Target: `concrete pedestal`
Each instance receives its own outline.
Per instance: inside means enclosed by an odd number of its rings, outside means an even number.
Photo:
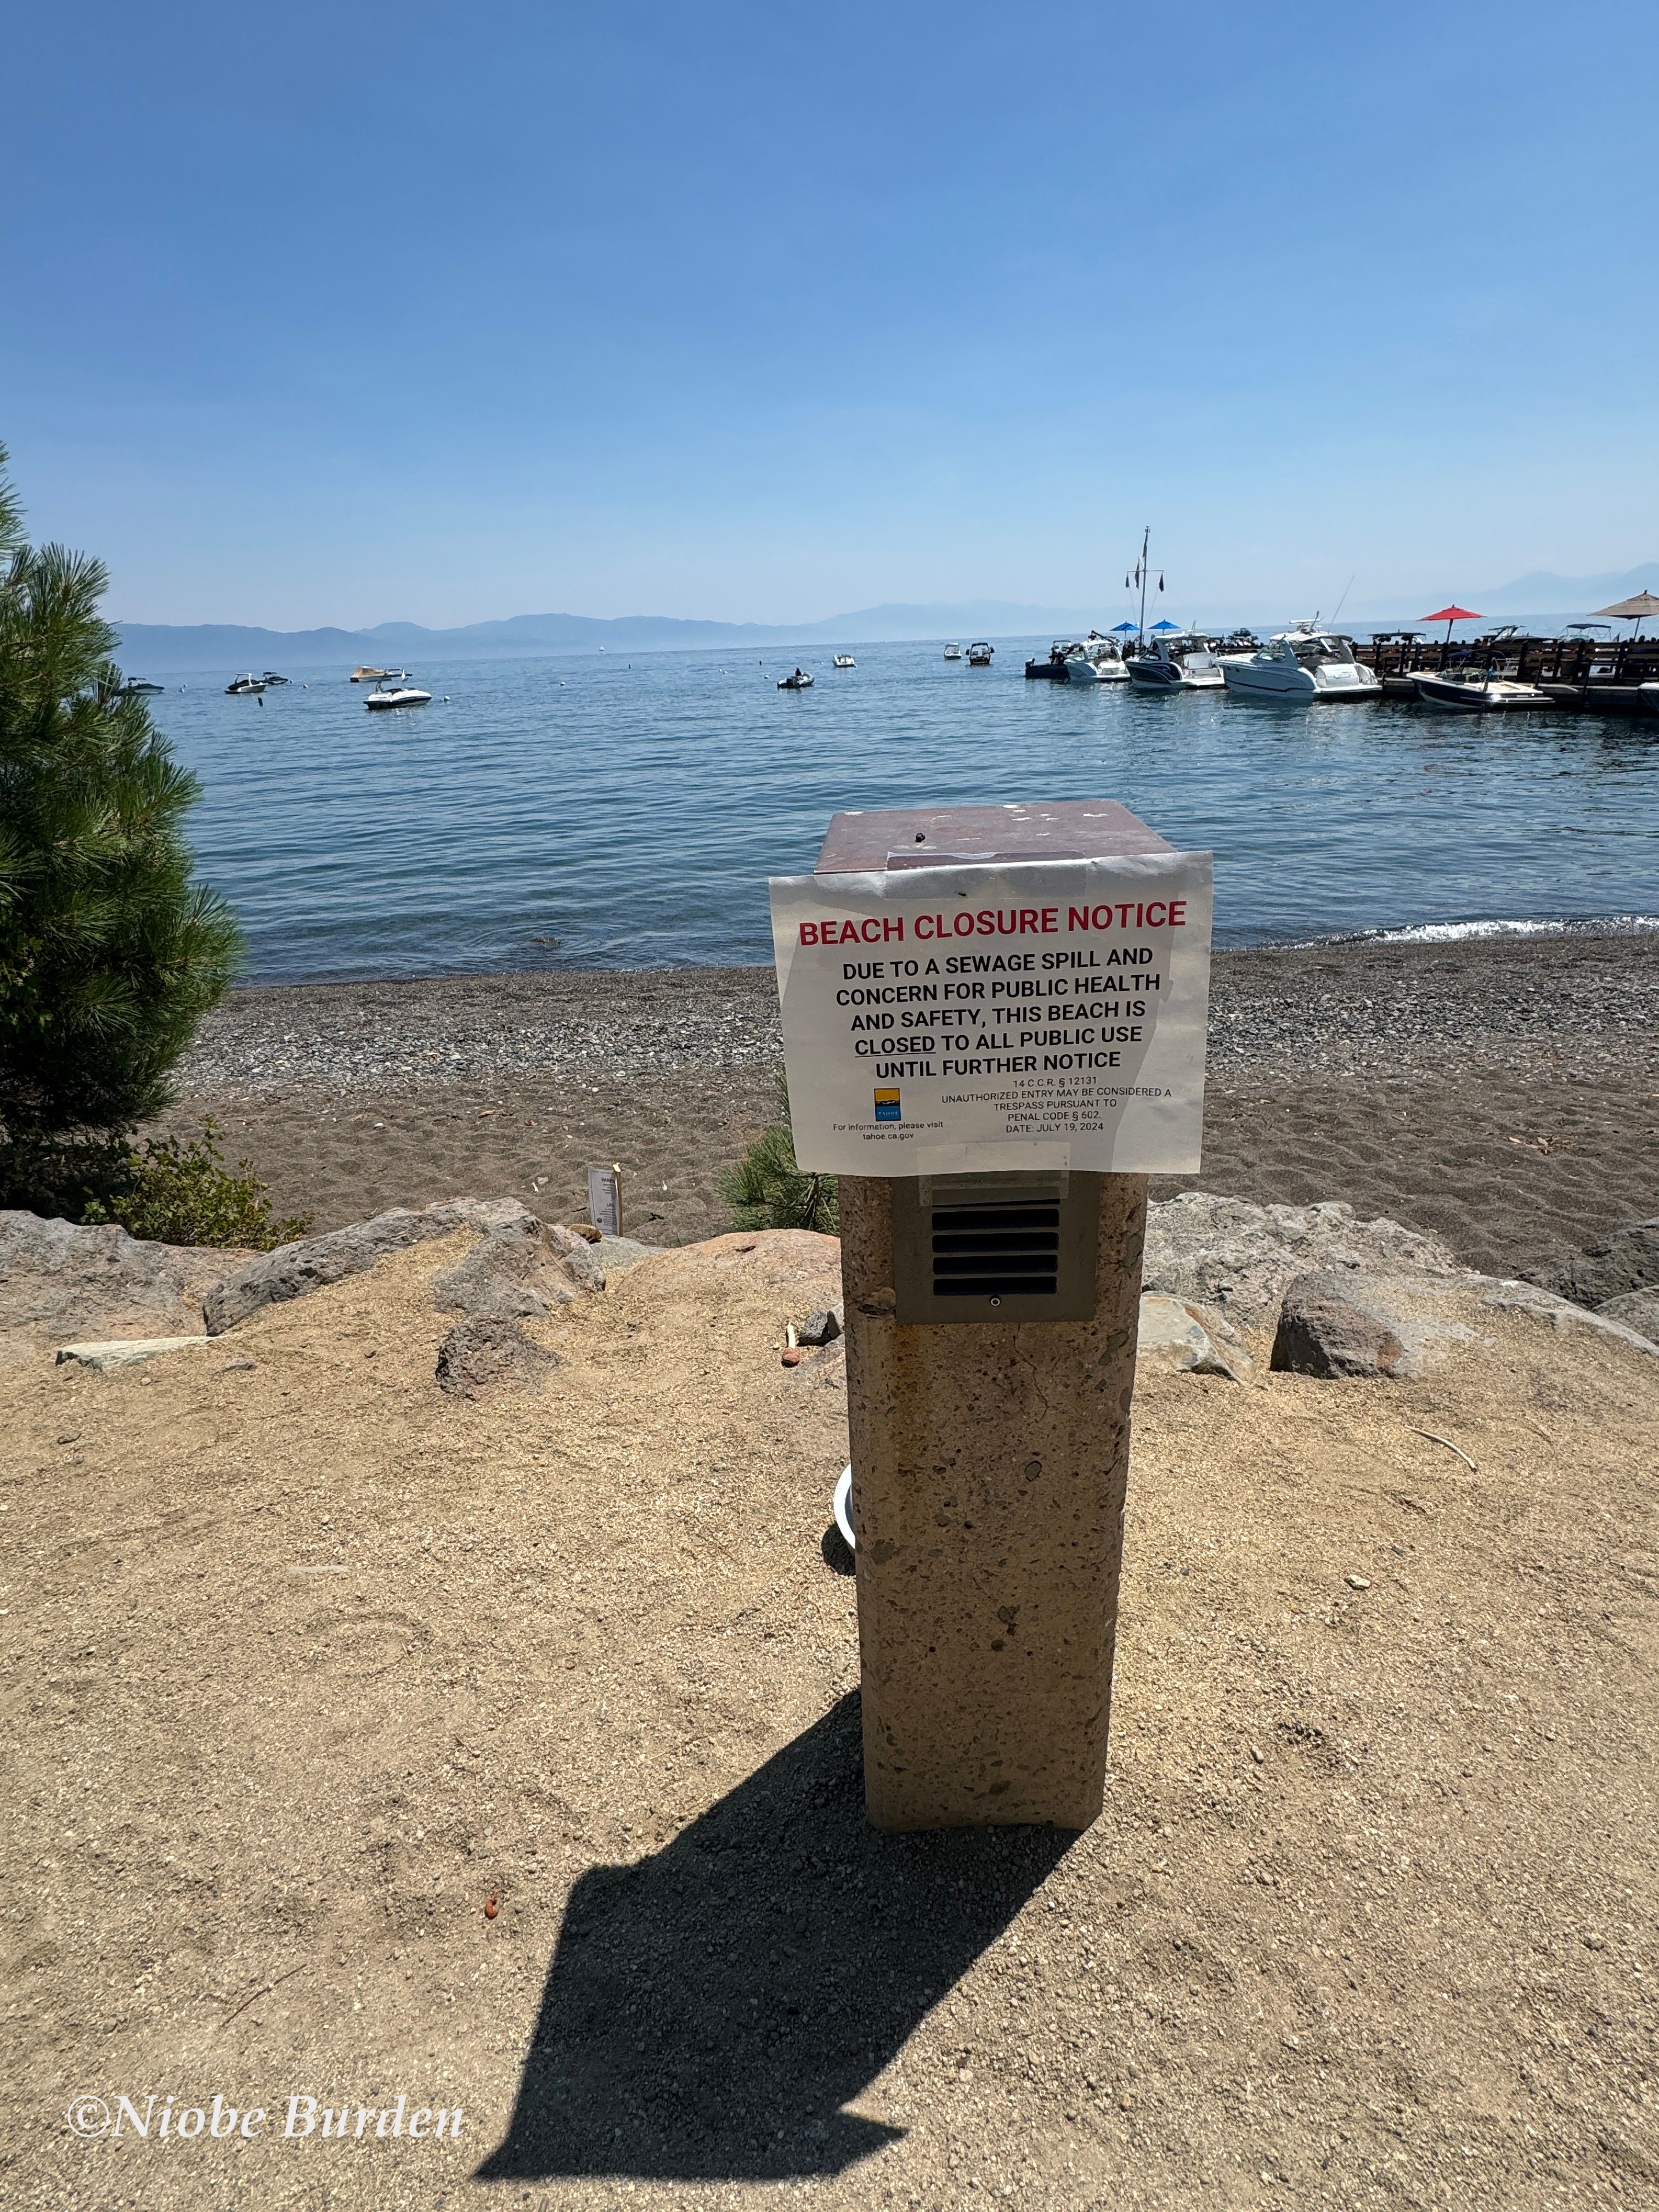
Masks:
[[[1085,1322],[906,1327],[895,1321],[891,1182],[844,1176],[840,1183],[867,1814],[884,1831],[1019,1822],[1085,1828],[1103,1807],[1146,1211],[1145,1176],[1103,1176],[1094,1317]]]

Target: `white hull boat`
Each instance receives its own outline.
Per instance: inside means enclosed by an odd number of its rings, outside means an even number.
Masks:
[[[1508,679],[1480,677],[1457,678],[1418,673],[1413,679],[1419,697],[1425,704],[1468,712],[1484,712],[1548,708],[1554,704],[1549,695],[1536,685]]]
[[[364,702],[366,708],[382,710],[421,706],[430,702],[432,694],[423,690],[404,684],[389,688],[378,684],[367,696]]]
[[[797,667],[791,675],[779,680],[776,689],[798,690],[813,687],[814,679],[811,674]]]
[[[226,688],[226,696],[243,696],[261,694],[266,687],[264,680],[249,672],[235,678]]]
[[[854,656],[850,653],[836,653],[833,659],[833,665],[837,669],[851,669],[856,666]]]
[[[1220,664],[1228,691],[1249,697],[1291,703],[1338,698],[1370,698],[1382,696],[1381,680],[1354,656],[1351,641],[1308,624],[1272,637],[1267,645],[1253,653],[1222,655]]]
[[[948,661],[959,661],[962,658],[962,647],[958,642],[950,642],[945,647],[943,658]]]
[[[1130,675],[1115,641],[1103,637],[1092,630],[1088,637],[1066,654],[1064,667],[1067,683],[1090,684],[1127,683]]]
[[[1224,688],[1225,678],[1206,638],[1192,633],[1163,636],[1130,659],[1127,665],[1130,681],[1138,687],[1152,692],[1173,692],[1185,690]]]

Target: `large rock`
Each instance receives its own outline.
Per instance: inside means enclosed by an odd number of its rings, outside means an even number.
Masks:
[[[539,1231],[539,1221],[515,1200],[480,1200],[460,1198],[419,1210],[396,1209],[342,1230],[301,1239],[260,1255],[216,1285],[204,1302],[207,1333],[218,1335],[267,1305],[297,1297],[364,1271],[385,1255],[463,1227],[490,1231],[518,1227],[532,1235]]]
[[[1647,1339],[1659,1343],[1659,1287],[1627,1292],[1602,1302],[1595,1310],[1599,1317],[1620,1323]]]
[[[178,1247],[133,1238],[118,1224],[84,1227],[21,1211],[0,1211],[0,1340],[27,1346],[52,1346],[71,1340],[201,1334],[204,1297],[222,1277],[247,1257],[244,1251]]]
[[[1237,1328],[1266,1330],[1274,1326],[1285,1291],[1298,1275],[1342,1267],[1389,1277],[1414,1274],[1445,1276],[1461,1272],[1450,1251],[1438,1241],[1384,1218],[1362,1222],[1346,1204],[1332,1201],[1305,1206],[1257,1205],[1207,1193],[1188,1193],[1149,1206],[1142,1290],[1217,1309]]]
[[[1629,1224],[1592,1245],[1522,1271],[1524,1279],[1577,1304],[1589,1308],[1602,1309],[1609,1300],[1639,1291],[1659,1289],[1659,1221],[1658,1218]]]
[[[437,1356],[436,1377],[440,1389],[448,1395],[471,1399],[493,1384],[507,1380],[538,1389],[550,1368],[559,1364],[556,1356],[531,1339],[514,1319],[476,1316],[456,1324],[443,1340]]]
[[[1272,1370],[1328,1379],[1397,1376],[1407,1363],[1407,1348],[1386,1316],[1363,1296],[1360,1276],[1313,1272],[1293,1281],[1285,1295],[1271,1357]]]
[[[204,1334],[180,1337],[120,1340],[75,1343],[58,1347],[56,1357],[57,1365],[77,1364],[109,1373],[178,1350],[204,1347],[210,1340]]]
[[[559,1230],[544,1228],[527,1218],[489,1231],[460,1262],[434,1278],[433,1294],[437,1307],[478,1316],[507,1319],[541,1316],[575,1299],[585,1291],[605,1288],[605,1278],[586,1243],[565,1231],[572,1243],[562,1251],[559,1248]]]
[[[1137,1353],[1139,1362],[1179,1371],[1212,1375],[1238,1381],[1249,1379],[1253,1364],[1231,1328],[1221,1317],[1188,1305],[1167,1293],[1144,1293],[1139,1303]]]

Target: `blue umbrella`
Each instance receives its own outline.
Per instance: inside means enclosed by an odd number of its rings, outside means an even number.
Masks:
[[[1181,627],[1171,621],[1165,619],[1152,626],[1152,634],[1162,632],[1177,632]]]
[[[1133,621],[1125,621],[1115,627],[1111,635],[1130,634],[1136,634],[1138,626]]]

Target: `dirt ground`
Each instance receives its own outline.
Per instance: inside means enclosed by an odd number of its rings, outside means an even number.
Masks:
[[[1083,1836],[1024,1830],[883,1838],[861,1818],[853,1586],[824,1528],[846,1440],[840,1352],[781,1367],[782,1325],[833,1293],[836,1245],[786,1235],[665,1252],[533,1330],[562,1358],[543,1388],[453,1401],[437,1390],[430,1279],[461,1247],[427,1244],[196,1349],[107,1376],[38,1361],[13,1376],[3,1444],[10,2124],[0,2142],[0,2201],[21,2207],[767,2205],[1105,2207],[1565,2207],[1652,2203],[1659,2181],[1654,1698],[1659,1362],[1592,1334],[1488,1313],[1484,1343],[1419,1382],[1226,1382],[1142,1371],[1106,1814]],[[150,2139],[71,2132],[72,2100],[154,2108]],[[267,2112],[253,2137],[159,2136],[160,2115],[214,2110]],[[282,2133],[293,2096],[349,2112],[347,2140]],[[410,2138],[406,2118],[460,2110],[461,2139]]]

